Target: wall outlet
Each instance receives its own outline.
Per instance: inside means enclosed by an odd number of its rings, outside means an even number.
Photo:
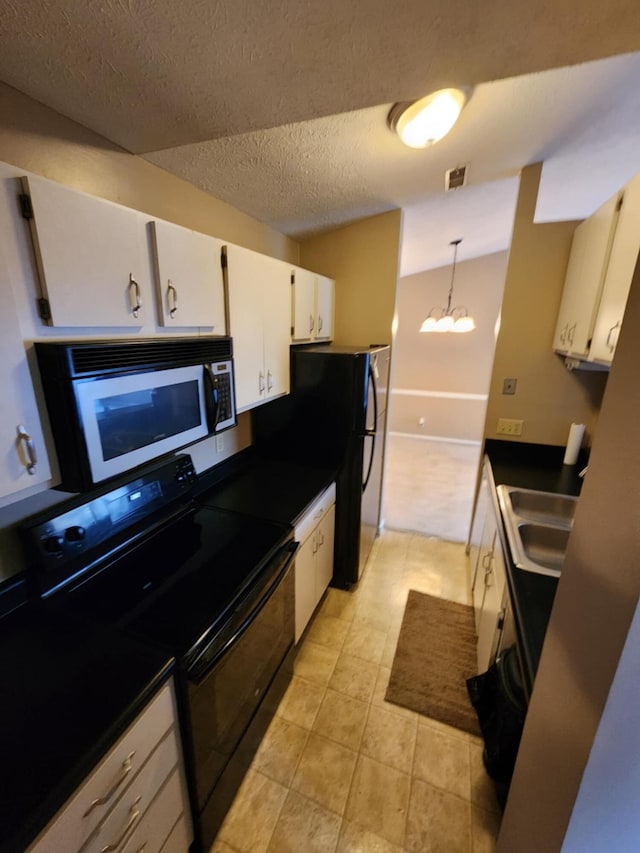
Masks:
[[[224,439],[223,435],[217,435],[216,438],[216,451],[217,453],[221,453],[224,449]]]
[[[497,425],[497,434],[516,436],[520,436],[522,433],[524,421],[520,419],[499,418]]]

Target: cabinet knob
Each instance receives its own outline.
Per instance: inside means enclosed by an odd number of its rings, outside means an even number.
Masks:
[[[315,323],[314,320],[313,315],[309,314],[309,333],[312,333],[314,328]]]

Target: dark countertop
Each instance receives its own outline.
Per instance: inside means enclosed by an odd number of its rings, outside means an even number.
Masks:
[[[326,489],[335,478],[336,471],[325,468],[318,468],[275,460],[249,451],[239,460],[234,459],[233,468],[220,472],[209,479],[206,474],[201,478],[201,492],[198,497],[199,503],[250,515],[281,523],[294,525],[320,493]]]
[[[21,853],[54,815],[171,674],[174,661],[165,653],[150,649],[124,634],[55,614],[39,603],[20,607],[0,622],[0,669],[2,676],[0,717],[0,853]]]
[[[3,683],[0,702],[0,853],[21,853],[63,805],[174,670],[174,661],[168,654],[139,641],[122,631],[58,613],[48,603],[28,600],[24,578],[15,578],[0,589],[0,620],[0,669]],[[291,464],[265,458],[251,448],[201,476],[197,497],[199,503],[293,525],[322,491],[335,479],[335,471]]]
[[[485,453],[490,460],[494,486],[503,484],[544,491],[575,495],[579,495],[582,483],[578,473],[587,464],[588,458],[582,453],[577,464],[572,466],[563,465],[564,448],[560,447],[491,440],[486,440]],[[507,573],[507,579],[515,621],[526,694],[530,695],[533,685],[555,596],[558,580],[554,577],[533,573],[515,567],[504,528],[499,526]],[[493,491],[494,507],[498,520],[501,516],[494,487]]]

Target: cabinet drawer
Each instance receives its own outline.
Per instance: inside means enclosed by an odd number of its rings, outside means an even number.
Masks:
[[[161,853],[184,853],[188,850],[192,839],[192,835],[189,824],[184,814],[183,814],[173,828],[163,847],[161,849]]]
[[[78,850],[105,817],[123,791],[131,782],[166,731],[173,725],[174,715],[171,685],[167,684],[124,734],[81,787],[72,797],[45,830],[43,835],[29,849],[30,853],[57,853],[62,850]]]
[[[295,527],[295,537],[301,544],[305,541],[324,515],[335,502],[335,483],[332,483],[316,500]]]
[[[146,812],[162,785],[178,762],[178,749],[174,730],[158,746],[141,770],[83,849],[83,853],[100,853],[105,850],[120,850],[143,823]],[[167,833],[181,810],[177,809],[167,829]],[[181,788],[173,799],[181,799]]]
[[[188,828],[183,815],[182,789],[179,772],[177,768],[171,774],[167,782],[142,817],[140,822],[122,848],[122,853],[138,853],[143,850],[147,853],[171,853],[186,853],[190,842]]]

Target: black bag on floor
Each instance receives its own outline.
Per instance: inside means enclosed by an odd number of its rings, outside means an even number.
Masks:
[[[484,741],[483,761],[487,772],[494,782],[500,805],[504,808],[514,767],[526,713],[526,704],[521,680],[516,648],[512,646],[504,651],[487,671],[466,681],[469,697],[476,712]]]

